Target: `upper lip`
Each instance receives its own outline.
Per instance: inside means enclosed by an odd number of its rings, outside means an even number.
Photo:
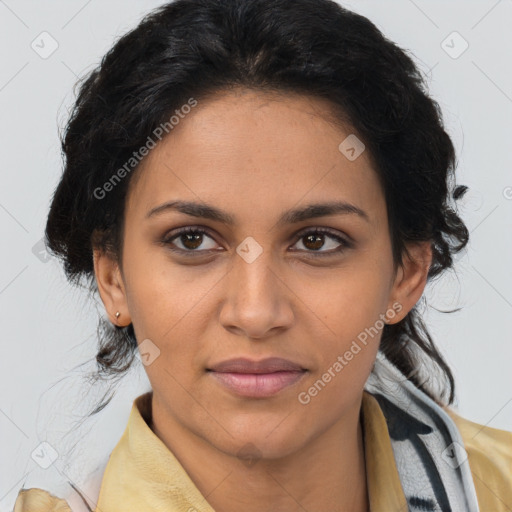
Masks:
[[[277,372],[282,371],[304,371],[305,369],[299,364],[292,361],[277,357],[271,357],[257,361],[246,358],[237,358],[223,361],[212,366],[207,370],[218,372],[229,373],[247,373],[260,374]]]

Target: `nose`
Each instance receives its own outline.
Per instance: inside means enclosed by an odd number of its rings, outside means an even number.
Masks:
[[[293,294],[287,284],[279,265],[274,261],[270,250],[261,252],[255,259],[246,256],[243,251],[235,255],[233,265],[225,280],[225,298],[220,313],[220,323],[231,332],[252,339],[264,339],[290,327],[294,319],[294,314],[292,301]]]

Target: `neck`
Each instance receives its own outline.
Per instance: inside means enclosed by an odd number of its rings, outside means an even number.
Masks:
[[[303,512],[307,510],[317,510],[367,512],[369,508],[367,491],[364,446],[359,407],[345,415],[342,419],[298,451],[279,459],[242,460],[217,449],[211,444],[189,431],[162,408],[153,408],[151,428],[177,458],[196,486],[214,510],[225,512],[258,512],[270,510],[274,512]]]

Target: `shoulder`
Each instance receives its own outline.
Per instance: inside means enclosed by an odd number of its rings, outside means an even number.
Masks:
[[[42,489],[36,488],[20,489],[15,503],[13,512],[71,512],[69,505],[65,500],[57,497]]]
[[[60,486],[54,484],[48,487],[44,484],[42,478],[35,481],[42,483],[41,487],[35,486],[29,486],[20,490],[16,499],[13,512],[88,512],[95,510],[104,472],[110,456],[110,455],[102,460],[97,466],[79,486],[70,481],[62,482]]]
[[[455,423],[461,435],[474,483],[480,507],[483,512],[490,510],[497,511],[507,511],[512,510],[512,432],[493,428],[473,422],[461,416],[451,408],[445,408],[445,410]]]

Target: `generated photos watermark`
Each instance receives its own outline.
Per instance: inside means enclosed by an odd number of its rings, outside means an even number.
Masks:
[[[94,189],[93,194],[96,199],[100,200],[106,197],[107,193],[113,190],[117,184],[133,170],[151,150],[155,148],[158,140],[159,141],[179,124],[180,120],[184,118],[198,103],[194,98],[189,98],[188,102],[180,107],[180,109],[176,109],[174,114],[165,123],[161,123],[158,127],[153,130],[152,135],[148,136],[145,144],[140,147],[138,151],[134,151],[131,157],[100,187]]]
[[[306,390],[298,394],[298,400],[301,404],[306,405],[310,403],[313,397],[317,396],[319,392],[323,390],[327,384],[341,372],[349,363],[368,343],[372,339],[385,327],[385,320],[393,319],[403,308],[399,302],[395,302],[392,307],[387,310],[385,314],[380,314],[379,317],[371,327],[365,329],[358,334],[357,339],[353,340],[348,350],[345,351],[343,355],[339,355],[336,360],[318,380]]]

